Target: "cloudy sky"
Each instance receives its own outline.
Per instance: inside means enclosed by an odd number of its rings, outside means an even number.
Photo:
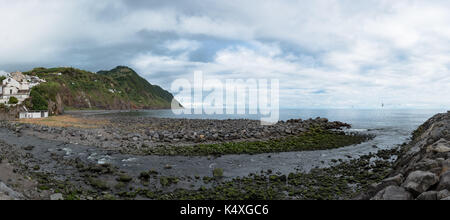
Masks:
[[[200,70],[209,76],[221,79],[238,78],[276,78],[280,80],[280,102],[283,107],[360,108],[379,108],[382,102],[392,108],[450,108],[450,0],[319,0],[315,1],[303,0],[181,0],[177,1],[127,0],[0,0],[0,73],[18,70],[24,71],[36,67],[71,66],[96,72],[105,69],[110,69],[118,65],[129,65],[152,83],[169,89],[172,81],[178,78],[190,78],[195,70]]]

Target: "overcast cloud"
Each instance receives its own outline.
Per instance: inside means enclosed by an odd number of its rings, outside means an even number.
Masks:
[[[182,0],[176,1],[122,0],[39,0],[0,0],[0,71],[28,70],[34,67],[72,66],[93,71],[112,68],[118,65],[129,65],[152,83],[168,89],[173,80],[180,77],[191,78],[194,70],[202,70],[207,76],[221,79],[236,78],[279,78],[281,87],[280,102],[283,107],[299,107],[378,108],[382,102],[393,108],[449,108],[450,104],[448,97],[450,93],[450,1],[446,0],[365,0],[320,0],[316,1],[272,0]]]

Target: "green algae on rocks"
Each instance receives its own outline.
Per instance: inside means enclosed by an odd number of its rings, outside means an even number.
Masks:
[[[334,149],[357,144],[370,140],[374,136],[359,134],[347,134],[341,131],[331,131],[318,129],[314,129],[310,131],[296,136],[285,137],[273,140],[264,141],[242,142],[233,142],[213,144],[203,144],[191,146],[185,146],[181,147],[177,146],[161,146],[153,148],[144,149],[144,154],[149,155],[172,156],[176,155],[187,156],[217,156],[233,154],[256,154],[269,153],[290,152]]]
[[[338,165],[333,167],[322,169],[315,169],[308,173],[291,173],[288,175],[273,175],[268,172],[261,174],[252,174],[247,177],[241,178],[236,178],[230,181],[217,181],[213,182],[213,187],[209,188],[203,186],[195,190],[177,189],[172,192],[152,191],[143,189],[139,190],[139,194],[143,197],[148,199],[163,200],[284,200],[288,199],[307,200],[333,200],[352,199],[360,192],[367,189],[370,185],[379,181],[386,177],[390,171],[393,162],[382,158],[397,156],[399,153],[398,149],[391,150],[382,150],[375,154],[370,154]]]

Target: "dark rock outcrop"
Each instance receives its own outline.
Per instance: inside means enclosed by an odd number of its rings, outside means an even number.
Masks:
[[[401,200],[405,199],[430,200],[446,200],[450,195],[449,191],[450,189],[450,111],[443,114],[439,114],[431,118],[417,129],[413,134],[412,141],[402,147],[402,153],[395,164],[394,169],[389,178],[378,184],[373,185],[370,190],[359,196],[360,199],[387,200]],[[402,176],[408,177],[404,180],[398,177]]]

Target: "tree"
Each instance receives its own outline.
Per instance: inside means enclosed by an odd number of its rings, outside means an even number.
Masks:
[[[19,101],[16,97],[12,96],[11,96],[8,102],[8,104],[18,104]]]
[[[44,110],[48,110],[48,103],[44,97],[38,92],[35,90],[33,88],[30,94],[32,98],[31,100],[32,106],[32,110],[38,110],[36,111]]]

